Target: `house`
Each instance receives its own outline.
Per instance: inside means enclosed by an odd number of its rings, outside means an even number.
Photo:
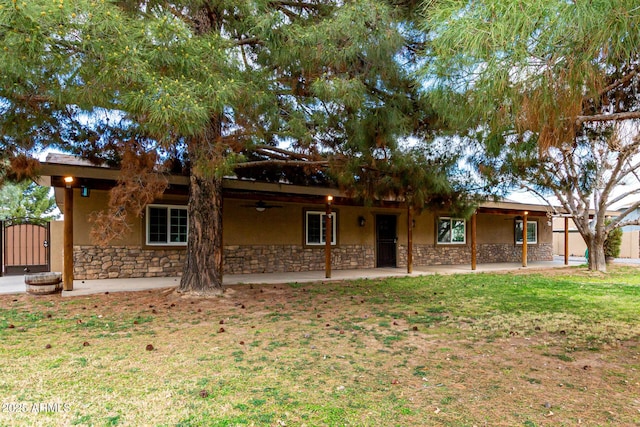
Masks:
[[[364,206],[336,189],[225,178],[223,196],[224,273],[231,274],[324,270],[325,266],[325,234],[323,230],[327,196],[332,196],[331,264],[333,269],[392,267],[407,267],[409,253],[415,266],[523,261],[523,248],[529,261],[553,260],[551,217],[544,206],[510,202],[484,203],[471,219],[456,218],[445,210],[425,210],[419,215],[410,215],[405,203],[386,201]],[[73,278],[81,279],[175,276],[181,273],[185,256],[189,220],[186,207],[188,177],[169,176],[169,187],[162,197],[146,207],[141,217],[135,219],[130,233],[107,246],[99,246],[91,242],[88,217],[92,212],[105,209],[108,202],[108,190],[114,186],[119,174],[117,169],[94,166],[67,155],[51,154],[42,165],[40,184],[54,187],[57,202],[62,211],[73,212],[67,233],[74,237],[66,244],[67,251],[73,252]],[[527,245],[523,245],[523,223],[527,222]],[[65,193],[72,195],[72,206],[65,207]],[[72,183],[65,183],[65,177],[73,178]],[[408,251],[409,240],[412,250]]]

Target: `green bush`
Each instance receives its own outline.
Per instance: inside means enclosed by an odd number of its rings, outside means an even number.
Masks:
[[[622,239],[623,232],[621,228],[616,228],[610,231],[604,243],[604,250],[606,259],[612,259],[617,258],[620,254]]]

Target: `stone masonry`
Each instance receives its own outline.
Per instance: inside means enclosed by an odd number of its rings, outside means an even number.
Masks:
[[[514,262],[520,262],[522,259],[522,245],[506,244],[483,244],[478,246],[478,263]],[[527,257],[529,261],[553,261],[553,247],[552,243],[540,243],[527,246]]]
[[[274,272],[317,271],[325,269],[325,255],[323,246],[311,248],[300,245],[253,245],[251,246],[226,246],[224,255],[225,263],[224,267],[227,274],[264,273]],[[371,268],[375,266],[374,250],[373,246],[359,245],[344,245],[332,248],[332,269],[338,269]]]
[[[114,246],[110,247],[88,246],[74,246],[74,275],[77,280],[116,278],[165,277],[180,276],[185,260],[185,249],[148,249],[137,246]],[[226,246],[224,250],[224,274],[237,274],[306,271],[320,271],[325,269],[324,247],[307,247],[300,245],[253,245],[251,246]],[[466,264],[470,263],[471,251],[469,245],[415,245],[413,257],[415,266]],[[375,268],[375,253],[373,245],[343,245],[332,249],[332,269]],[[521,262],[522,247],[518,245],[508,244],[480,244],[478,248],[478,263],[509,262]],[[528,260],[533,261],[553,260],[552,244],[528,245]],[[398,245],[398,267],[406,266],[407,249],[406,245]]]
[[[444,265],[455,265],[470,264],[471,260],[471,248],[467,245],[414,245],[413,260],[415,266]],[[511,244],[479,244],[477,250],[477,263],[520,262],[522,259],[522,246]],[[528,245],[528,261],[549,261],[553,260],[553,247],[550,242],[549,244],[544,244]],[[398,266],[407,266],[407,249],[406,245],[400,245],[399,249]]]
[[[180,276],[185,260],[185,249],[146,249],[135,246],[105,247],[92,246],[74,246],[74,277],[79,280],[92,279],[158,277]],[[325,268],[324,247],[311,248],[300,245],[256,245],[254,246],[227,246],[224,250],[224,274],[235,274],[304,271],[319,271]],[[375,266],[374,250],[373,246],[357,245],[344,245],[332,249],[332,269],[371,268]]]
[[[181,272],[185,261],[185,249],[144,249],[134,246],[113,246],[109,247],[91,246],[74,246],[74,278],[80,280],[89,279],[160,277],[178,276]]]

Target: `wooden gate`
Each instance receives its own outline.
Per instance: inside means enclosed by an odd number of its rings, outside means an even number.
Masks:
[[[18,275],[27,273],[46,272],[50,270],[50,223],[22,218],[0,221],[0,258],[1,264],[0,275]]]

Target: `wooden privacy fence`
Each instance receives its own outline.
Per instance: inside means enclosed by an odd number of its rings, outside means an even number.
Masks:
[[[0,275],[16,275],[28,273],[46,272],[50,270],[50,223],[26,218],[15,218],[7,220],[0,221],[0,258],[1,264]]]

